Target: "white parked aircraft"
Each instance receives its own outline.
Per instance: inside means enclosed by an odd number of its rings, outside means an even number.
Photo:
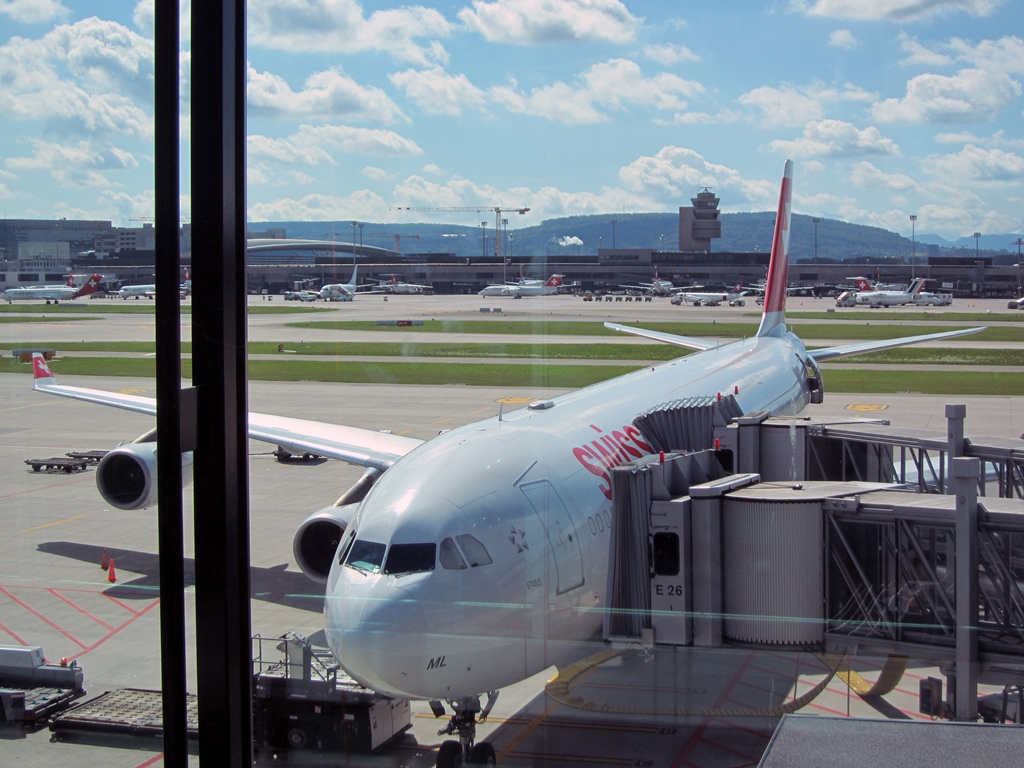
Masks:
[[[121,298],[126,299],[133,297],[137,299],[141,297],[147,297],[151,299],[155,298],[155,292],[156,288],[155,284],[142,284],[138,285],[127,285],[123,286],[119,289],[118,294]]]
[[[80,287],[74,284],[75,275],[70,275],[65,285],[36,286],[20,288],[9,288],[3,292],[2,298],[10,303],[16,300],[45,299],[47,304],[76,299],[96,293],[103,276],[99,274],[93,274]]]
[[[739,283],[733,290],[719,291],[697,291],[685,289],[677,290],[671,300],[673,304],[679,305],[688,302],[696,306],[717,306],[722,303],[727,303],[731,306],[744,306],[743,298],[746,294]]]
[[[881,307],[913,304],[926,282],[925,278],[915,278],[905,290],[880,290],[858,291],[854,296],[855,306]]]
[[[653,282],[649,283],[641,283],[634,285],[621,285],[618,287],[626,289],[639,290],[646,294],[654,296],[671,296],[678,290],[671,281],[659,278],[657,269],[655,269]]]
[[[377,289],[370,292],[375,293],[379,292],[403,295],[421,294],[432,291],[432,286],[406,283],[397,280],[397,275],[392,275],[390,281],[379,281],[379,285]]]
[[[490,285],[478,292],[478,296],[501,296],[517,298],[556,294],[561,284],[563,275],[553,274],[547,281],[535,280],[521,280],[517,283],[511,283],[503,285]]]
[[[353,272],[350,282],[344,284],[338,283],[324,285],[319,292],[320,298],[330,301],[352,301],[357,289],[357,265],[354,265]]]
[[[648,438],[633,421],[660,403],[730,391],[743,412],[795,413],[820,392],[818,361],[913,343],[974,333],[978,328],[809,350],[784,322],[793,164],[785,163],[763,314],[756,336],[729,343],[608,324],[610,328],[700,351],[444,433],[425,441],[388,433],[250,412],[248,435],[297,453],[311,452],[365,467],[364,475],[336,504],[310,516],[295,535],[294,554],[304,573],[327,584],[324,617],[328,643],[343,667],[354,679],[386,695],[429,700],[436,713],[448,702],[454,713],[443,733],[458,736],[441,744],[437,764],[448,768],[468,762],[494,765],[494,748],[474,741],[477,717],[487,715],[499,689],[584,653],[585,642],[600,635],[607,595],[612,469],[653,452]],[[124,509],[142,508],[156,499],[155,443],[131,443],[110,452],[97,469],[97,483],[107,502]],[[155,399],[57,384],[41,356],[34,358],[36,390],[154,415]]]

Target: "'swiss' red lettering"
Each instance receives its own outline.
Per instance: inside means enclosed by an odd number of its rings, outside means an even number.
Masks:
[[[600,427],[590,424],[591,428],[600,434],[599,438],[573,449],[573,454],[585,469],[602,480],[598,488],[607,499],[612,500],[611,480],[609,470],[627,463],[635,458],[654,452],[640,432],[631,425],[624,425],[621,430],[613,430],[610,435],[604,434]]]

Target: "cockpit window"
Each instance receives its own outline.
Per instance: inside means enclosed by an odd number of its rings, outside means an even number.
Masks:
[[[440,544],[439,557],[442,568],[450,570],[459,570],[466,569],[467,565],[455,544],[451,538],[446,537]]]
[[[352,546],[346,564],[351,567],[371,573],[376,573],[380,571],[386,549],[385,544],[363,540],[356,540]]]
[[[433,543],[426,543],[422,544],[392,544],[388,551],[383,573],[394,575],[409,574],[434,570],[437,546]]]
[[[465,555],[471,567],[476,567],[491,564],[492,561],[485,547],[480,541],[470,534],[463,534],[455,537],[458,544],[462,551]]]

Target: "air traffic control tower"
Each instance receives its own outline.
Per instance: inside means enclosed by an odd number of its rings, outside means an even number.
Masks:
[[[711,238],[721,238],[721,223],[718,208],[720,200],[709,188],[704,188],[692,199],[693,207],[679,207],[679,251],[688,251],[711,252]]]

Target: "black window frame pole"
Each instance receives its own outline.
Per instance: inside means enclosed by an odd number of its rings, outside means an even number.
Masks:
[[[158,532],[160,595],[160,643],[163,720],[164,763],[167,768],[187,768],[187,743],[184,567],[181,414],[180,302],[179,293],[180,253],[179,225],[180,213],[179,46],[179,0],[156,0],[154,11],[154,177],[156,273],[156,364],[158,496]]]
[[[250,768],[252,760],[252,656],[251,639],[246,347],[245,126],[246,66],[245,35],[245,1],[213,0],[192,5],[191,83],[193,384],[196,390],[197,444],[194,469],[194,504],[199,750],[201,764],[226,768]]]

